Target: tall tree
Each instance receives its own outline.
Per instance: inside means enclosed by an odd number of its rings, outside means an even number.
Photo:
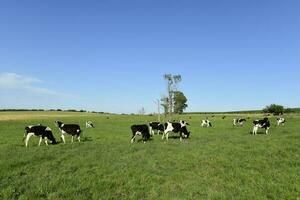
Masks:
[[[174,96],[174,92],[177,91],[177,84],[182,81],[181,75],[164,74],[164,78],[167,82],[168,102],[169,103],[168,108],[168,112],[170,119],[173,112],[174,104],[173,100]]]
[[[178,114],[182,114],[183,112],[188,106],[186,103],[187,103],[187,99],[183,92],[179,91],[175,91],[174,94],[174,113]]]

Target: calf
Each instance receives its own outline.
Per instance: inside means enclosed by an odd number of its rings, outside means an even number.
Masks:
[[[202,122],[201,126],[204,127],[212,127],[212,125],[210,121],[208,120],[202,120]]]
[[[72,142],[73,144],[74,138],[75,135],[80,143],[80,138],[81,130],[80,126],[76,124],[65,124],[60,121],[55,121],[55,122],[57,126],[61,132],[61,138],[64,143],[66,143],[65,140],[65,134],[71,135],[72,137],[71,143]]]
[[[132,125],[131,127],[132,133],[133,135],[131,139],[131,143],[133,143],[135,139],[135,138],[137,135],[141,135],[142,137],[143,142],[145,143],[150,137],[149,129],[147,125],[145,124],[141,125]]]
[[[189,125],[187,122],[181,120],[179,123],[175,123],[169,122],[165,123],[165,129],[164,133],[162,137],[163,140],[165,136],[167,141],[168,141],[169,134],[170,132],[179,133],[180,137],[180,141],[182,141],[182,138],[189,138],[190,132],[188,131],[186,126]]]
[[[278,126],[281,125],[285,125],[286,120],[283,118],[278,118],[277,120],[277,124]]]
[[[246,121],[246,119],[236,118],[238,119],[233,119],[233,126],[237,126],[238,125],[243,126],[243,125]]]
[[[253,123],[253,135],[256,135],[258,131],[258,128],[263,128],[265,129],[265,133],[268,134],[268,130],[270,129],[270,123],[268,118],[265,118],[261,120],[254,120]]]
[[[86,124],[86,128],[95,128],[92,122],[91,121],[87,121]]]
[[[45,143],[48,147],[48,139],[50,140],[52,144],[56,144],[57,143],[53,135],[52,131],[49,127],[43,126],[39,124],[38,125],[34,125],[25,127],[25,132],[23,141],[26,137],[25,144],[25,146],[28,147],[28,143],[31,136],[36,136],[40,137],[39,143],[39,147],[40,146],[43,139],[45,140]]]
[[[150,130],[150,134],[153,135],[154,135],[154,131],[156,130],[158,135],[159,134],[161,133],[159,132],[164,132],[165,128],[164,125],[159,122],[150,122],[149,124]]]

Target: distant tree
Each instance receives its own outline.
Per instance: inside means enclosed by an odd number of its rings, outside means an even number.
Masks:
[[[265,107],[263,110],[264,113],[271,113],[275,115],[279,115],[284,113],[285,110],[283,106],[282,105],[272,104],[270,105]]]
[[[169,98],[168,97],[164,97],[162,98],[161,99],[161,106],[163,107],[164,111],[165,118],[168,114],[169,110]]]
[[[174,101],[173,103],[174,96],[174,92],[177,91],[177,85],[182,79],[181,75],[164,74],[164,78],[167,82],[168,102],[168,112],[170,119],[173,112],[174,106]]]
[[[146,112],[143,106],[142,108],[138,110],[138,115],[145,115]]]
[[[174,104],[174,113],[178,114],[182,114],[183,112],[188,106],[186,103],[187,103],[187,99],[183,92],[179,91],[175,91],[174,94],[174,100],[173,98]]]

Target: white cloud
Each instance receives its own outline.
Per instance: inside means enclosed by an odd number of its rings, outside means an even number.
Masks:
[[[48,95],[60,96],[64,95],[62,94],[48,89],[41,87],[35,85],[38,84],[42,83],[42,81],[36,78],[23,76],[15,73],[0,73],[0,89],[11,90],[24,90],[32,93]]]

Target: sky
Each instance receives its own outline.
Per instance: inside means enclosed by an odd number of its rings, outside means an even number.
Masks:
[[[271,103],[281,104],[287,107],[300,107],[300,95],[299,91],[300,79],[300,0],[253,0],[249,1],[237,0],[194,0],[167,1],[163,0],[111,0],[83,1],[71,0],[25,1],[5,0],[0,2],[0,109],[7,108],[80,109],[118,113],[137,113],[143,106],[148,114],[156,111],[156,107],[153,101],[166,95],[166,83],[163,78],[163,74],[181,74],[182,82],[177,86],[188,98],[188,111],[226,111],[260,109]]]

